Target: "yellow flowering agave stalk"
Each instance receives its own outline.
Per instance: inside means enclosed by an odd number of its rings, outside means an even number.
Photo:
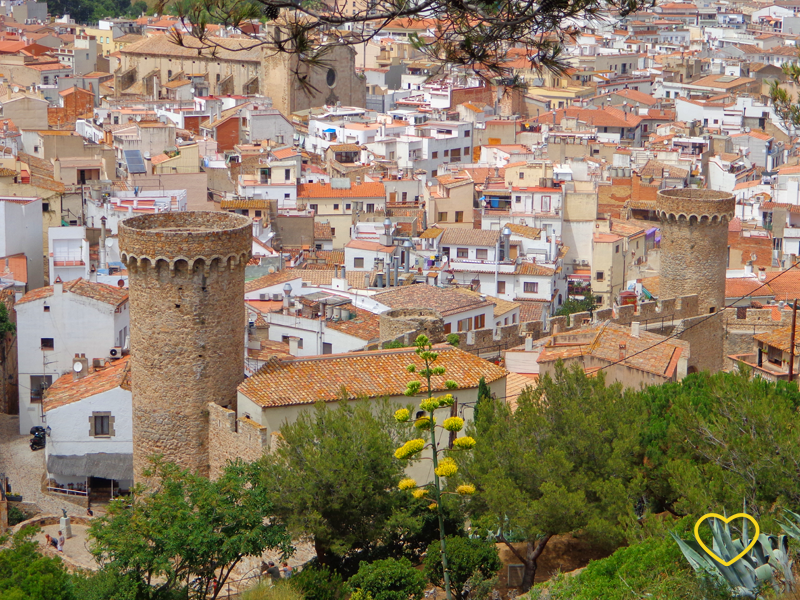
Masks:
[[[421,499],[423,498],[428,494],[429,490],[425,489],[416,489],[412,492],[412,496],[416,499]]]
[[[454,398],[452,394],[448,394],[438,397],[437,399],[441,407],[447,407],[452,406],[454,402]]]
[[[395,411],[394,416],[397,422],[403,423],[404,422],[408,422],[410,418],[410,412],[407,408],[403,408]]]
[[[447,430],[452,432],[456,432],[461,431],[464,425],[463,419],[459,417],[448,417],[443,423],[443,427]]]
[[[475,486],[471,484],[463,484],[456,487],[456,492],[461,495],[473,495],[476,490]]]
[[[436,398],[429,398],[421,401],[420,406],[421,409],[427,412],[432,412],[438,408],[439,408],[440,404],[439,400]]]
[[[405,478],[400,480],[398,487],[401,490],[407,490],[412,489],[417,487],[417,483],[414,479],[410,478]]]
[[[458,468],[456,463],[451,457],[446,457],[439,462],[438,466],[435,470],[436,475],[440,477],[452,477],[458,472]]]
[[[394,454],[397,459],[408,459],[422,450],[425,445],[425,441],[422,439],[415,439],[407,442],[402,446],[396,450]]]
[[[457,438],[452,442],[454,447],[467,450],[472,448],[476,445],[476,441],[473,437],[469,436],[465,436]]]
[[[423,416],[416,420],[414,424],[416,428],[424,431],[430,429],[432,424],[431,418],[427,416]],[[432,422],[435,423],[435,420]]]

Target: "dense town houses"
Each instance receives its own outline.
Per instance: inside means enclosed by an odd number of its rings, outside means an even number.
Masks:
[[[630,387],[675,381],[698,370],[732,370],[745,363],[769,379],[787,379],[788,302],[800,295],[800,279],[792,273],[800,255],[800,170],[796,134],[769,99],[775,81],[797,96],[782,67],[797,60],[800,23],[794,3],[661,3],[644,12],[571,23],[577,30],[564,41],[564,71],[534,70],[524,48],[509,47],[505,63],[517,85],[424,56],[409,34],[435,32],[436,19],[392,21],[361,45],[334,44],[324,68],[312,70],[306,87],[297,82],[295,57],[270,54],[259,43],[269,34],[257,22],[244,24],[249,36],[209,23],[211,39],[224,47],[212,56],[189,34],[180,47],[169,32],[189,33],[183,20],[168,15],[106,19],[90,24],[52,18],[43,2],[6,2],[0,9],[0,290],[15,330],[0,354],[5,379],[0,409],[19,416],[20,434],[38,426],[51,429],[42,474],[55,498],[89,496],[92,486],[108,497],[130,490],[147,452],[163,452],[183,465],[214,477],[228,458],[256,458],[273,447],[282,426],[318,401],[402,399],[404,375],[416,336],[427,334],[458,384],[459,403],[474,402],[481,376],[497,397],[510,401],[562,361]],[[177,423],[203,442],[181,455],[185,440],[167,425]]]

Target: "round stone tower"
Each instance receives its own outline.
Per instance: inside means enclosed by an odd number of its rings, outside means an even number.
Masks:
[[[244,296],[244,271],[252,249],[252,227],[250,218],[223,212],[170,212],[133,217],[119,224],[119,255],[129,271],[131,327],[134,474],[138,481],[150,455],[159,454],[189,470],[204,475],[208,475],[208,401],[235,409],[237,386],[243,380],[245,331]]]
[[[712,313],[724,308],[727,260],[728,226],[735,214],[735,200],[733,195],[719,191],[686,188],[662,190],[658,192],[657,211],[661,224],[661,236],[659,298],[666,299],[695,294],[699,295],[699,314]]]

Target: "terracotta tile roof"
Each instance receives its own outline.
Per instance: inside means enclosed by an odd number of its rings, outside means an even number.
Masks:
[[[500,231],[496,230],[491,230],[460,228],[446,228],[439,244],[445,246],[496,246],[500,236]]]
[[[550,305],[550,301],[543,301],[518,298],[514,301],[520,305],[520,323],[533,322],[531,321],[541,322],[543,319],[543,314]]]
[[[627,357],[621,363],[630,368],[671,378],[677,366],[677,358],[689,351],[689,343],[673,339],[665,341],[663,336],[641,331],[638,337],[631,335],[630,328],[607,321],[589,328],[555,335],[548,342],[539,357],[538,362],[549,362],[562,358],[590,355],[596,358],[612,363],[620,361],[620,344],[624,344]],[[575,345],[559,346],[558,341],[571,343],[573,339],[578,341]]]
[[[182,36],[183,46],[176,45],[168,35],[155,35],[150,37],[146,37],[123,47],[119,50],[123,55],[138,54],[176,58],[196,58],[203,47],[202,43],[191,35]],[[232,39],[210,38],[211,43],[216,43],[214,47],[217,51],[212,59],[210,52],[206,55],[207,59],[217,61],[250,62],[260,62],[261,54],[259,50],[260,42],[247,39]]]
[[[118,387],[130,390],[130,370],[129,357],[125,356],[106,367],[92,372],[92,370],[81,379],[74,380],[71,372],[58,378],[46,391],[43,403],[43,411],[47,411],[91,397]]]
[[[351,399],[363,397],[373,398],[402,395],[408,382],[416,378],[405,370],[409,364],[415,364],[418,370],[424,366],[412,348],[351,353],[302,358],[289,361],[272,360],[239,386],[239,392],[260,406],[266,407],[313,404],[319,401],[334,402],[340,399],[343,387]],[[471,354],[448,345],[436,345],[438,356],[436,366],[446,367],[445,376],[434,376],[432,381],[434,392],[445,391],[444,383],[447,378],[457,381],[460,389],[476,388],[482,375],[488,384],[501,379],[508,375],[505,369]]]
[[[751,137],[765,141],[773,139],[773,136],[759,130],[753,129],[753,130],[732,135],[731,136],[732,138],[743,137]]]
[[[444,232],[443,228],[436,227],[432,227],[427,229],[420,233],[418,237],[421,239],[436,239]]]
[[[361,152],[361,147],[356,144],[335,144],[330,146],[327,148],[333,152]]]
[[[248,199],[242,198],[240,199],[222,199],[220,203],[220,208],[224,210],[233,209],[259,209],[268,210],[269,206],[269,199]]]
[[[515,274],[519,275],[540,276],[552,276],[555,272],[555,270],[535,263],[523,262],[516,267]]]
[[[365,250],[377,252],[390,253],[396,252],[397,246],[385,246],[377,242],[362,240],[352,240],[345,245],[346,248]]]
[[[349,188],[343,189],[333,189],[329,183],[297,184],[297,198],[385,198],[385,191],[384,184],[380,182],[369,182],[357,185],[353,185]]]
[[[507,301],[494,296],[484,295],[482,296],[479,292],[473,291],[466,288],[454,288],[457,292],[468,295],[477,299],[483,299],[484,296],[486,300],[494,303],[495,304],[493,317],[497,318],[500,317],[515,309],[520,308],[520,304],[517,302]]]
[[[506,223],[503,228],[507,227],[511,230],[513,234],[527,239],[538,240],[541,238],[541,229],[512,223]]]
[[[280,159],[284,159],[296,156],[301,153],[296,150],[297,149],[291,148],[285,148],[281,149],[273,150],[271,153],[275,158]]]
[[[331,226],[329,222],[321,223],[315,221],[314,226],[314,240],[332,240]]]
[[[412,308],[423,307],[432,309],[438,312],[443,316],[448,316],[466,311],[489,306],[494,304],[494,298],[487,296],[485,300],[480,294],[476,297],[461,293],[458,288],[441,288],[425,284],[412,284],[376,294],[371,298],[393,309],[400,308]]]
[[[752,336],[754,340],[761,342],[769,346],[777,348],[785,352],[790,352],[791,330],[791,326],[788,326],[771,330],[771,331]],[[800,322],[797,322],[795,329],[795,336],[797,340],[797,335],[800,330]]]
[[[245,293],[249,293],[268,287],[274,286],[292,280],[300,278],[300,274],[293,269],[284,269],[284,270],[269,274],[263,276],[253,280],[245,282]]]
[[[667,172],[670,178],[683,178],[687,177],[689,173],[687,169],[685,169],[667,164],[653,159],[650,159],[641,170],[639,174],[643,177],[647,177],[651,176],[657,178],[663,178],[667,176]]]
[[[576,107],[570,107],[542,114],[537,118],[532,120],[542,123],[547,123],[552,124],[555,114],[555,121],[557,125],[566,117],[575,117],[591,126],[600,127],[610,127],[635,128],[640,124],[642,119],[638,116],[613,107],[604,107],[601,109],[584,109]]]
[[[754,294],[759,297],[773,297],[774,295],[769,285],[765,285],[755,277],[743,277],[739,278],[726,278],[725,293],[726,298],[739,298]]]
[[[745,77],[737,77],[732,80],[718,81],[727,77],[724,75],[710,75],[691,82],[691,86],[697,86],[721,89],[728,89],[752,83],[756,80]]]
[[[380,339],[380,316],[371,312],[350,306],[349,311],[356,314],[356,318],[345,321],[326,321],[326,328],[337,330],[342,333],[356,337],[367,342],[376,341]]]
[[[90,282],[80,278],[62,284],[63,286],[63,294],[67,292],[115,306],[119,306],[128,300],[128,290],[100,283]],[[50,297],[53,295],[53,285],[35,289],[27,293],[16,303],[17,305]]]
[[[765,202],[765,203],[760,204],[760,210],[767,211],[772,211],[776,208],[780,207],[784,208],[789,212],[795,214],[800,214],[800,206],[786,203]]]
[[[629,89],[625,89],[614,92],[610,95],[616,95],[648,106],[652,106],[660,101],[651,96],[637,90]]]

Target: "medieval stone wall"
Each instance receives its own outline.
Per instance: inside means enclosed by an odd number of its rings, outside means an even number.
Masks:
[[[252,229],[250,218],[227,213],[188,212],[145,215],[125,220],[119,227],[120,257],[128,269],[130,286],[134,469],[135,477],[139,479],[150,455],[159,454],[193,472],[207,475],[209,471],[208,433],[208,401],[235,409],[237,385],[243,380],[245,326],[244,297],[244,270],[250,256]]]
[[[214,403],[208,403],[209,421],[209,476],[213,479],[219,477],[228,462],[240,458],[245,461],[250,462],[259,459],[270,446],[268,440],[267,428],[252,420],[244,417],[237,419],[235,411],[220,406]]]

